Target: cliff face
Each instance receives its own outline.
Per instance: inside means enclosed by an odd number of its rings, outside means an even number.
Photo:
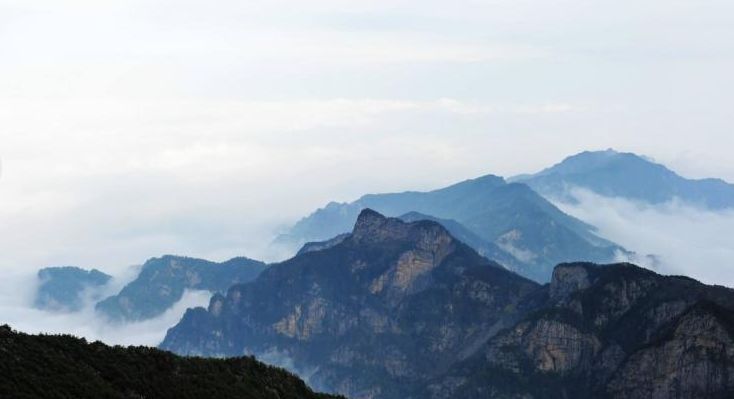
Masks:
[[[484,348],[482,352],[430,386],[432,397],[470,398],[487,391],[488,387],[496,391],[490,397],[522,397],[545,398],[560,397],[581,398],[721,398],[734,396],[734,363],[732,310],[734,306],[734,291],[721,287],[710,287],[683,277],[664,277],[632,265],[622,264],[603,267],[590,264],[567,264],[556,267],[551,285],[543,288],[549,292],[547,303],[492,339]]]
[[[350,235],[266,269],[255,282],[234,286],[224,295],[214,295],[208,308],[190,309],[179,324],[170,330],[161,346],[179,353],[213,356],[253,354],[268,362],[286,366],[303,376],[318,389],[343,393],[353,398],[676,398],[734,398],[732,364],[734,291],[723,287],[707,286],[685,277],[665,276],[628,264],[600,266],[588,263],[561,264],[555,268],[551,283],[542,287],[508,271],[482,257],[449,234],[441,225],[426,220],[408,223],[367,210],[362,212]]]
[[[306,252],[288,261],[271,266],[255,282],[232,287],[226,295],[214,296],[208,309],[191,309],[176,327],[170,330],[161,347],[185,354],[226,355],[253,353],[264,359],[286,365],[306,376],[314,386],[348,394],[354,398],[395,397],[407,394],[419,382],[450,369],[451,365],[471,356],[497,331],[512,324],[522,313],[523,299],[538,288],[537,284],[518,276],[487,260],[454,238],[439,224],[427,221],[407,223],[365,209],[360,216],[352,233],[337,244],[318,251]]]

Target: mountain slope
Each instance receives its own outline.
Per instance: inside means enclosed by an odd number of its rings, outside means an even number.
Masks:
[[[253,353],[265,361],[289,366],[322,390],[341,392],[353,398],[376,399],[521,398],[525,399],[648,398],[665,399],[730,398],[734,393],[734,289],[705,285],[685,277],[663,276],[630,264],[597,265],[589,263],[561,264],[554,269],[552,283],[541,286],[499,267],[453,237],[441,224],[424,220],[408,223],[367,210],[362,211],[350,235],[271,267],[252,283],[233,286],[225,295],[214,295],[208,308],[190,309],[178,325],[170,329],[161,347],[180,353],[213,356]]]
[[[429,221],[406,223],[398,219],[387,218],[371,210],[363,210],[351,234],[335,245],[302,254],[267,269],[252,283],[232,286],[226,296],[214,295],[208,309],[190,309],[178,325],[170,329],[161,347],[178,353],[214,356],[253,353],[267,361],[285,364],[309,377],[310,382],[321,389],[347,393],[351,397],[401,397],[408,386],[449,369],[451,365],[471,355],[495,333],[519,317],[527,295],[537,289],[537,285],[480,256],[469,247],[453,238],[442,225]]]
[[[439,218],[415,212],[411,212],[398,217],[405,222],[414,222],[422,220],[428,220],[436,222],[444,226],[451,235],[460,241],[470,246],[481,255],[497,262],[509,269],[515,271],[520,275],[532,274],[532,270],[525,270],[533,266],[519,260],[493,242],[486,241],[464,226],[453,220]]]
[[[52,267],[41,269],[37,274],[39,284],[34,301],[34,307],[47,310],[71,312],[80,310],[83,305],[84,294],[90,294],[92,300],[98,299],[93,291],[98,290],[111,280],[111,276],[94,269],[88,271],[77,267],[65,266],[67,267]]]
[[[730,398],[734,393],[734,291],[723,287],[707,286],[687,278],[674,276],[666,277],[629,264],[620,264],[601,267],[593,264],[566,264],[556,267],[551,285],[543,288],[547,299],[544,304],[513,327],[498,334],[475,356],[429,386],[423,395],[434,398],[517,397],[540,398]]]
[[[734,186],[719,179],[686,179],[663,166],[635,154],[608,150],[604,151],[584,152],[565,159],[561,162],[536,174],[517,177],[515,181],[527,184],[544,196],[570,200],[567,191],[569,187],[581,187],[609,197],[620,197],[655,204],[663,203],[677,198],[687,203],[715,210],[734,207]]]
[[[268,366],[247,357],[224,359],[183,358],[156,349],[141,347],[109,347],[99,342],[88,343],[84,340],[69,336],[28,335],[12,331],[8,326],[0,326],[0,398],[75,398],[79,399],[116,398],[159,398],[163,399],[206,398],[290,399],[329,398],[333,396],[314,393],[300,380],[286,371]]]
[[[395,217],[412,212],[417,212],[437,218],[455,220],[486,242],[495,244],[514,257],[524,268],[516,270],[527,277],[540,281],[548,281],[554,265],[561,262],[584,260],[600,262],[610,262],[621,248],[595,235],[592,227],[562,212],[524,184],[508,184],[500,177],[488,175],[429,192],[413,192],[366,195],[354,202],[343,204],[331,203],[298,222],[287,235],[279,236],[278,243],[299,247],[306,242],[325,240],[350,230],[362,208],[370,208],[386,215]]]
[[[253,280],[267,267],[264,263],[243,257],[234,258],[225,262],[219,263],[199,259],[168,255],[158,258],[152,258],[145,263],[136,279],[124,287],[117,295],[107,298],[96,305],[96,309],[112,319],[120,321],[132,321],[148,319],[160,315],[182,298],[185,289],[207,290],[213,292],[224,292],[232,285]]]

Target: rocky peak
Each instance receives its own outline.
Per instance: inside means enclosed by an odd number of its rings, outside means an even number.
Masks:
[[[575,292],[590,287],[592,283],[590,278],[589,265],[581,263],[569,263],[559,265],[554,269],[550,285],[550,295],[553,300],[562,300],[567,298]]]
[[[389,222],[389,219],[381,214],[369,208],[365,208],[360,212],[353,230],[352,235],[357,239],[366,238],[373,235],[379,231],[384,230]]]
[[[425,220],[407,223],[397,218],[390,218],[370,209],[363,209],[360,214],[352,232],[352,242],[359,244],[374,244],[386,242],[402,242],[409,241],[421,249],[428,250],[453,242],[454,240],[445,228],[436,222]]]

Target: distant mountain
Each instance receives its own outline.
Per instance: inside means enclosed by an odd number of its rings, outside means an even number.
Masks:
[[[41,269],[37,274],[39,284],[34,301],[34,307],[40,309],[67,312],[79,311],[84,304],[85,294],[90,301],[99,300],[100,293],[99,289],[109,283],[112,277],[95,269],[89,271],[76,267],[68,266],[64,267],[52,267]]]
[[[324,399],[337,397],[312,392],[298,377],[283,370],[268,366],[248,357],[225,359],[182,358],[156,349],[143,347],[110,347],[98,342],[88,343],[84,340],[69,336],[29,335],[12,331],[9,326],[0,326],[0,398],[65,398],[88,399],[108,398],[113,399],[143,398],[176,399],[196,398],[301,399]]]
[[[690,204],[714,210],[734,207],[734,185],[719,179],[687,179],[659,164],[636,154],[607,150],[603,151],[584,152],[568,157],[561,162],[534,175],[517,176],[513,181],[525,183],[544,196],[570,200],[567,188],[574,187],[584,188],[608,197],[619,197],[656,204],[678,199]]]
[[[207,311],[202,308],[189,310],[178,325],[170,329],[161,347],[178,353],[190,355],[221,356],[252,353],[264,360],[289,366],[307,376],[313,386],[345,393],[352,397],[401,398],[405,384],[445,372],[452,364],[469,356],[493,334],[512,323],[521,314],[522,298],[539,287],[536,283],[519,276],[480,256],[472,249],[455,239],[439,224],[429,221],[406,223],[396,218],[386,218],[372,210],[363,210],[352,233],[337,244],[321,250],[304,253],[284,262],[272,265],[252,283],[233,286],[226,295],[214,295]]]
[[[438,218],[416,212],[411,212],[398,217],[405,222],[414,222],[422,220],[428,220],[436,222],[445,227],[452,236],[471,247],[481,255],[489,259],[494,260],[510,270],[516,271],[519,274],[524,275],[533,274],[532,268],[532,264],[525,263],[516,258],[511,254],[501,248],[496,244],[483,239],[470,230],[454,220]]]
[[[549,280],[554,265],[561,262],[582,260],[598,262],[611,262],[622,248],[595,235],[594,228],[564,213],[524,184],[508,184],[500,177],[489,175],[429,192],[412,192],[366,195],[351,203],[331,203],[296,223],[288,233],[280,236],[276,242],[296,249],[307,242],[322,241],[349,231],[363,208],[370,208],[389,216],[397,217],[412,212],[416,212],[435,218],[454,220],[482,240],[482,246],[493,244],[516,259],[508,267],[523,265],[517,271],[534,280],[544,282]],[[484,251],[484,247],[475,247],[480,251]]]
[[[213,292],[224,292],[232,285],[253,280],[267,267],[264,263],[243,257],[234,258],[225,262],[219,263],[193,258],[168,255],[158,258],[152,258],[145,263],[136,279],[124,287],[118,294],[105,299],[96,305],[96,309],[112,319],[119,321],[135,321],[148,319],[160,315],[182,298],[185,289],[205,290]]]
[[[551,284],[540,286],[513,273],[484,258],[452,236],[442,225],[431,221],[405,222],[367,210],[361,212],[351,234],[336,244],[307,252],[269,268],[254,282],[233,286],[225,295],[214,295],[208,308],[190,309],[178,325],[170,329],[161,347],[189,355],[222,356],[252,353],[267,361],[287,365],[321,389],[343,393],[354,399],[543,398],[657,398],[662,399],[731,398],[734,393],[734,291],[723,287],[707,286],[685,277],[666,277],[626,263],[603,266],[586,263],[563,264],[555,268]]]

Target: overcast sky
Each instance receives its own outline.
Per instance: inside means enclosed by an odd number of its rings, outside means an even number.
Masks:
[[[27,268],[63,264],[109,268],[126,266],[167,252],[221,259],[240,254],[258,257],[267,234],[331,200],[350,200],[366,192],[432,188],[487,173],[507,175],[536,171],[580,150],[613,148],[646,154],[688,177],[717,176],[734,182],[732,107],[734,95],[734,3],[730,0],[541,1],[511,0],[453,1],[307,1],[0,0],[0,268]]]

